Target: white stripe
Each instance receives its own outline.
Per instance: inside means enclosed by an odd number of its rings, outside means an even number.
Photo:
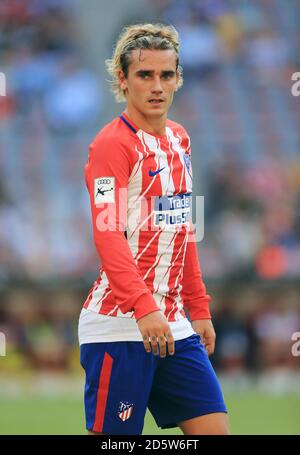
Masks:
[[[157,143],[157,148],[159,155],[161,158],[161,166],[166,168],[159,174],[160,178],[162,187],[162,195],[173,195],[175,190],[174,182],[173,179],[172,174],[172,170],[168,164],[167,153],[162,150],[160,146],[160,141],[158,138]],[[174,155],[171,151],[172,155],[171,164],[172,164]]]
[[[160,141],[153,136],[152,136],[144,132],[143,137],[145,143],[150,150],[155,153],[154,158],[156,165],[156,169],[166,168],[159,173],[162,189],[162,195],[166,195],[169,183],[170,169],[168,163],[167,156],[166,152],[163,151],[160,146]],[[171,183],[170,194],[174,194],[174,184],[172,179]],[[154,183],[155,179],[154,177],[151,182],[150,187]]]
[[[173,302],[172,307],[167,316],[168,319],[177,304],[177,310],[175,314],[174,315],[176,321],[176,316],[177,314],[182,317],[179,317],[180,320],[183,316],[180,313],[180,311],[183,307],[182,303],[181,305],[181,300],[180,293],[182,289],[182,285],[180,283],[178,286],[178,281],[182,279],[183,273],[184,261],[185,259],[186,251],[188,240],[188,234],[189,230],[187,228],[187,235],[186,235],[183,243],[182,244],[176,257],[176,261],[178,256],[181,251],[182,247],[184,247],[184,251],[182,257],[182,261],[180,269],[180,271],[177,276],[174,285],[174,289],[177,289],[177,296],[175,297],[175,301]]]
[[[155,274],[153,282],[154,294],[163,295],[164,297],[163,302],[161,302],[160,307],[163,312],[165,312],[166,306],[165,301],[165,297],[169,289],[168,285],[170,273],[170,268],[168,271],[168,266],[171,261],[174,249],[174,237],[177,238],[175,233],[175,237],[173,232],[166,231],[168,232],[162,232],[162,234],[159,238],[158,247],[158,254],[156,260]]]
[[[158,261],[159,263],[160,257],[158,253],[154,262],[148,269],[146,273],[145,273],[143,278],[144,280],[147,279],[148,275],[149,275],[153,268],[157,267]],[[164,229],[165,228],[161,228],[163,229],[159,231],[160,236],[160,238],[163,233]],[[161,255],[163,254],[162,252]]]
[[[183,275],[183,270],[185,258],[186,252],[188,241],[188,236],[189,228],[188,226],[186,233],[185,240],[180,249],[180,251],[183,245],[184,247],[184,252],[182,258],[181,270],[180,274],[177,275],[174,287],[176,288],[178,284],[178,282],[180,275]]]
[[[172,269],[177,260],[177,259],[181,252],[182,247],[184,246],[184,242],[183,242],[176,256],[173,261],[169,260],[170,264],[163,276],[158,284],[156,292],[165,294],[164,301],[169,290],[169,286],[167,284],[169,281]],[[169,313],[167,317],[169,317],[170,313],[174,310],[175,306],[177,305],[177,310],[175,314],[182,308],[182,304],[180,309],[178,306],[178,303],[179,305],[181,300],[179,294],[180,293],[178,293],[172,305],[172,308]],[[182,265],[180,271],[175,280],[174,289],[176,289],[180,273],[181,274],[182,274]],[[178,232],[172,242],[173,246],[173,250],[174,250],[175,242],[178,235]],[[157,273],[157,281],[159,275]],[[166,308],[166,304],[164,308],[165,310]],[[155,284],[156,280],[154,280]]]
[[[106,298],[112,291],[110,290],[106,292],[109,286],[109,284],[108,279],[106,274],[103,270],[101,276],[101,279],[102,277],[101,283],[97,286],[93,292],[92,297],[92,298],[87,309],[92,311],[99,312],[101,309],[102,303],[104,298]]]
[[[182,138],[177,132],[176,137],[173,132],[169,127],[168,132],[168,136],[170,137],[172,145],[173,150],[177,152],[183,167],[183,172],[181,176],[180,187],[180,191],[181,191],[183,176],[184,174],[185,178],[186,186],[188,192],[192,192],[192,180],[188,172],[187,171],[186,165],[184,160],[185,150],[181,146]]]
[[[155,234],[150,240],[142,251],[137,255],[136,260],[138,261],[140,258],[145,252],[149,247],[151,244],[160,233],[159,229]]]
[[[190,165],[188,170],[185,163],[184,170],[185,168],[186,185],[188,189],[189,192],[192,191],[192,164],[191,160],[190,161]],[[182,138],[179,134],[180,133],[176,133],[176,137],[180,140],[179,144],[181,148]],[[190,154],[190,159],[191,159],[191,154],[190,149],[191,151],[190,142],[190,138],[189,140],[189,145],[187,150],[189,150]],[[184,148],[183,150],[183,156],[186,155]]]
[[[143,198],[144,196],[149,190],[154,183],[155,179],[152,179],[150,183],[143,193],[141,194],[140,194],[142,186],[141,184],[140,187],[140,192],[138,193],[138,197],[134,200],[132,201],[133,203],[139,199]],[[146,143],[145,137],[147,134],[140,130],[139,130],[137,134],[141,141],[145,151],[145,153],[147,153],[145,145]],[[150,141],[150,142],[155,144],[155,139],[154,137],[150,137],[154,140]],[[147,144],[148,148],[152,151],[154,150],[149,146],[148,142]],[[142,180],[142,173],[140,168],[140,177]],[[158,161],[158,167],[156,168],[159,168],[159,163]],[[155,161],[157,161],[156,158]]]
[[[142,167],[143,160],[146,158],[149,152],[145,151],[146,155],[146,157],[138,150],[137,146],[135,146],[135,151],[137,152],[138,156],[138,158],[134,166],[130,176],[128,180],[128,186],[135,177],[140,171],[141,166]]]
[[[165,278],[167,276],[169,277],[171,273],[172,268],[177,259],[182,247],[182,244],[174,260],[173,259],[172,263],[170,258],[169,264],[165,271],[164,275],[162,276],[161,280],[158,284],[158,288],[162,282]],[[173,238],[172,242],[173,246],[174,247],[175,247],[175,242],[177,237],[179,233],[178,231]],[[173,256],[173,252],[172,254],[171,258]],[[172,249],[174,250],[174,248]],[[169,278],[168,279],[169,281]]]
[[[173,153],[173,149],[179,154],[179,158],[180,158],[180,154],[177,149],[178,149],[178,138],[175,138],[175,137],[172,130],[170,128],[166,128],[169,146],[169,148]],[[183,181],[184,175],[184,171],[185,173],[184,166],[185,168],[183,161],[182,163],[182,159],[180,159],[180,160],[183,165],[181,174],[180,181],[179,194],[182,190]]]
[[[172,148],[170,146],[170,141],[168,135],[167,135],[169,150],[170,154],[171,152],[171,156],[170,171],[170,180],[172,184],[172,186],[170,190],[169,191],[169,187],[167,187],[167,194],[174,194],[175,188],[175,186],[173,178],[173,163],[175,155],[173,152]],[[167,131],[168,133],[168,128]]]
[[[177,300],[178,300],[177,305],[177,310],[174,316],[175,321],[178,321],[185,318],[184,317],[180,312],[182,310],[183,306],[182,300],[180,299],[179,295],[174,298]]]
[[[145,157],[147,158],[149,155],[143,142],[142,137],[142,133],[140,129],[137,134],[140,139],[144,149],[144,153],[140,152],[136,146],[139,157],[139,163],[137,163],[133,171],[129,180],[128,189],[128,196],[127,219],[129,219],[129,224],[127,232],[127,237],[128,243],[134,257],[136,257],[138,253],[139,240],[140,230],[140,226],[136,223],[135,225],[135,220],[138,221],[141,216],[141,204],[142,196],[141,196],[143,176],[142,175],[142,167]]]
[[[190,226],[187,229],[187,231],[186,236],[184,244],[184,253],[182,259],[181,271],[178,275],[174,286],[176,289],[179,278],[180,279],[182,279],[184,270],[184,265],[189,236]],[[177,310],[174,316],[175,321],[185,318],[181,315],[180,311],[181,311],[184,305],[183,306],[181,295],[182,285],[180,284],[178,288],[178,293],[175,300],[179,299],[179,303],[177,305]]]
[[[134,317],[134,311],[129,311],[125,313],[123,313],[119,307],[118,306],[118,305],[113,309],[115,310],[117,306],[118,308],[118,310],[116,316],[117,317],[130,318]]]
[[[119,309],[118,305],[115,305],[115,306],[111,311],[107,313],[107,316],[111,316],[118,307]]]

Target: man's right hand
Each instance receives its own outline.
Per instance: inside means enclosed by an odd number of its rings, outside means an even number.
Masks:
[[[155,311],[143,317],[137,321],[138,327],[140,331],[142,336],[145,349],[147,352],[151,352],[151,345],[152,347],[152,351],[154,355],[158,355],[160,352],[160,357],[166,357],[167,346],[169,355],[173,355],[175,351],[175,344],[174,340],[167,318],[163,315],[161,311]],[[159,346],[159,352],[157,351]]]

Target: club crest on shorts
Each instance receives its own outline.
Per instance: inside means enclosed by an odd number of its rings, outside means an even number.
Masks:
[[[133,404],[131,403],[121,401],[119,405],[118,411],[118,415],[121,420],[123,421],[127,420],[131,417],[133,410]]]

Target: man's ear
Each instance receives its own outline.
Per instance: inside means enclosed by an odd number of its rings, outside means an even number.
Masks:
[[[119,85],[121,89],[121,90],[125,91],[127,88],[127,81],[125,76],[122,70],[121,69],[118,73]]]

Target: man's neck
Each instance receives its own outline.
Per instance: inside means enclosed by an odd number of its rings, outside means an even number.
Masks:
[[[130,109],[128,105],[124,112],[133,123],[137,126],[144,131],[148,132],[149,134],[153,134],[161,136],[165,135],[166,131],[165,132],[166,122],[166,116],[162,117],[155,118],[151,118],[150,120],[135,110]]]

